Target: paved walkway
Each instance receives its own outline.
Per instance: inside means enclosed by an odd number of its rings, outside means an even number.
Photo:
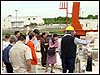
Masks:
[[[81,71],[82,74],[98,74],[99,72],[99,65],[97,61],[93,61],[94,65],[92,67],[93,71],[92,69],[92,72],[88,72],[85,70],[86,62],[82,62],[81,60],[81,69],[83,69],[83,71]],[[42,67],[41,64],[41,56],[40,52],[37,52],[38,60],[38,66],[37,64],[36,68],[37,66],[36,73],[40,73],[45,74],[45,67]],[[54,68],[55,74],[60,73],[58,74],[62,74],[61,60],[58,53],[57,54],[57,63],[55,65],[55,70]],[[51,70],[51,68],[50,66],[52,65],[49,65],[48,72],[49,74]],[[2,73],[6,73],[5,68],[2,70]],[[78,69],[78,66],[75,68]],[[78,73],[79,73],[79,72],[75,72]]]

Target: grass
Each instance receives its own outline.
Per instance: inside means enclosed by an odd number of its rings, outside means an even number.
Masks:
[[[43,32],[48,32],[50,35],[55,33],[59,35],[63,35],[65,33],[59,30],[62,30],[58,28],[45,28],[47,29],[42,29],[40,30],[41,34]],[[4,34],[9,33],[10,35],[14,35],[14,32],[17,30],[21,32],[22,34],[26,34],[26,31],[25,30],[17,29],[5,29],[7,30],[2,30],[2,35],[6,35]]]
[[[55,33],[59,35],[63,35],[65,33],[60,31],[62,29],[54,28],[46,28],[48,29],[43,29],[40,31],[45,32],[49,32],[50,34],[54,34]]]

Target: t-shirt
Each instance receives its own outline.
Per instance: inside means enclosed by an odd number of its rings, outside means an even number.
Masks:
[[[3,50],[11,43],[9,42],[3,41],[2,44],[2,50]]]

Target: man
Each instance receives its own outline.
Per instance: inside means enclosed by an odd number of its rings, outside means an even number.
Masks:
[[[10,44],[9,40],[10,42],[10,35],[11,34],[7,33],[5,34],[5,38],[3,42],[2,41],[3,46],[2,50],[3,50]]]
[[[76,45],[78,44],[82,44],[87,45],[89,43],[95,42],[94,41],[94,39],[88,40],[82,40],[76,37],[74,37],[74,28],[71,26],[69,26],[66,28],[67,34],[65,34],[61,41],[61,56],[60,54],[62,62],[63,73],[66,73],[67,70],[69,70],[69,73],[73,73],[74,72],[75,64],[76,53],[77,47]]]
[[[40,48],[41,54],[41,63],[44,68],[46,65],[47,52],[49,44],[48,45],[49,41],[49,40],[47,36],[49,35],[45,32],[44,31],[40,37],[40,44],[41,50]]]
[[[6,66],[7,73],[13,73],[13,68],[9,60],[9,52],[11,48],[15,43],[15,38],[13,37],[10,38],[10,43],[3,51],[3,61]]]
[[[10,36],[11,36],[8,32],[7,34],[6,32],[5,37],[2,43],[2,52],[10,43]],[[4,66],[4,62],[2,62],[2,66],[4,69],[5,64]]]
[[[16,43],[18,40],[19,35],[20,37],[20,31],[15,31],[14,35],[15,34]]]
[[[35,39],[33,41],[35,48],[36,50],[39,44],[38,39],[40,32],[38,29],[34,29],[33,34],[34,32]]]
[[[26,45],[24,44],[25,40],[25,36],[24,35],[20,35],[18,38],[18,42],[16,42],[16,43],[11,49],[9,55],[10,60],[11,64],[13,67],[13,69],[14,73],[28,73],[32,72],[31,67],[31,62],[32,56],[30,48]]]

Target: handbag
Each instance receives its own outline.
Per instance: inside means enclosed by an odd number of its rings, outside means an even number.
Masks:
[[[53,56],[56,52],[55,53],[55,48],[49,48],[47,52],[49,56]]]

